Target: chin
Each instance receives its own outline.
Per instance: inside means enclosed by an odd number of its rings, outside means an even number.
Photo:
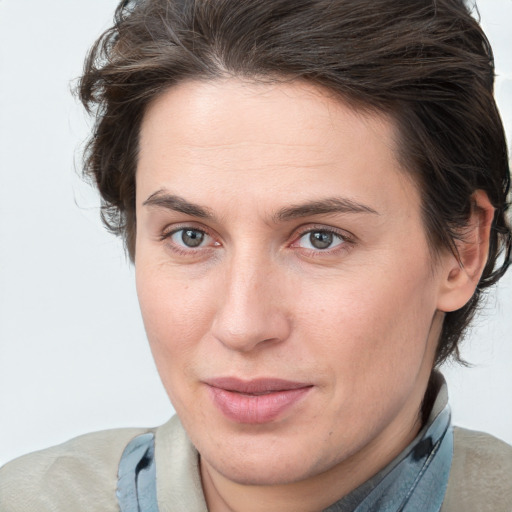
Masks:
[[[266,486],[273,486],[291,484],[305,479],[312,475],[313,471],[297,465],[297,461],[292,459],[284,460],[280,455],[280,461],[275,458],[267,458],[257,461],[244,461],[235,465],[231,464],[226,464],[217,461],[215,465],[212,465],[216,471],[231,481],[241,485]]]
[[[327,471],[342,461],[344,457],[342,448],[325,450],[307,439],[299,439],[288,436],[269,436],[262,435],[259,439],[250,441],[238,439],[234,436],[226,436],[222,442],[198,447],[203,459],[212,467],[226,478],[241,485],[284,485],[302,481]]]

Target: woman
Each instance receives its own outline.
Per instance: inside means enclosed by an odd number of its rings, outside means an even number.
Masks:
[[[105,218],[110,228],[122,234],[136,269],[138,294],[147,334],[162,381],[178,415],[161,428],[97,433],[14,462],[3,469],[0,502],[7,510],[250,510],[484,510],[509,510],[511,502],[511,448],[489,436],[451,429],[445,386],[435,367],[454,354],[483,290],[502,276],[510,259],[510,230],[505,217],[509,172],[503,131],[492,96],[492,55],[482,32],[460,1],[417,4],[388,1],[174,2],[155,0],[119,5],[116,24],[93,48],[79,89],[83,103],[98,116],[86,163],[105,201]],[[500,252],[506,253],[503,266],[497,263]]]

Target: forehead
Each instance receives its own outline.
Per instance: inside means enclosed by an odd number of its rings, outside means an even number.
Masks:
[[[143,149],[154,142],[161,143],[163,138],[178,145],[186,146],[190,149],[233,149],[236,144],[279,144],[313,149],[317,146],[327,148],[330,144],[338,142],[340,137],[352,132],[363,143],[369,129],[385,144],[393,146],[394,124],[384,113],[363,113],[324,88],[301,81],[279,83],[259,83],[234,79],[221,79],[211,81],[186,81],[169,89],[154,100],[146,110],[141,131],[141,145]]]
[[[159,188],[166,188],[189,195],[195,200],[201,200],[213,190],[221,192],[224,198],[244,196],[248,202],[253,196],[257,203],[269,197],[281,198],[283,202],[324,197],[329,191],[358,201],[363,196],[383,208],[387,202],[407,200],[413,187],[400,167],[395,152],[395,126],[388,117],[379,113],[362,113],[319,87],[301,82],[264,84],[230,80],[185,82],[166,91],[149,106],[141,126],[140,149],[137,176],[138,205]]]

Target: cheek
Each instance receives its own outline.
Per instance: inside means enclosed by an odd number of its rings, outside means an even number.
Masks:
[[[336,430],[340,418],[351,418],[344,426],[344,435],[357,437],[357,432],[377,430],[398,412],[414,391],[418,381],[418,377],[430,363],[427,359],[430,326],[434,314],[432,295],[428,289],[429,279],[415,281],[423,284],[422,294],[412,293],[414,287],[406,280],[388,280],[375,277],[372,285],[332,288],[330,296],[316,301],[317,307],[309,309],[309,315],[303,310],[304,326],[303,338],[309,343],[308,356],[316,360],[319,368],[325,377],[323,381],[329,394],[331,407],[324,421],[332,420],[332,431]]]
[[[183,397],[189,396],[194,391],[190,387],[191,362],[195,359],[196,345],[193,341],[201,338],[204,331],[205,317],[202,306],[197,303],[197,293],[194,302],[189,299],[190,287],[186,285],[180,286],[175,282],[163,279],[159,272],[154,275],[150,273],[137,271],[137,291],[142,315],[147,336],[156,367],[163,385],[175,409],[182,411],[188,409],[182,405]]]
[[[435,311],[435,296],[433,283],[428,270],[411,266],[408,275],[397,272],[384,271],[367,273],[365,278],[334,280],[327,286],[321,287],[303,288],[297,296],[310,298],[303,302],[297,314],[309,340],[316,340],[315,354],[329,360],[336,361],[336,368],[341,372],[363,375],[367,378],[373,371],[377,376],[388,372],[392,374],[408,364],[414,365],[421,364],[425,351],[431,324]]]
[[[154,358],[164,384],[171,377],[171,366],[184,370],[186,366],[185,362],[196,348],[197,342],[202,339],[209,328],[211,321],[213,302],[211,294],[199,281],[176,279],[168,269],[151,269],[140,264],[136,269],[137,291],[142,315],[147,335]]]

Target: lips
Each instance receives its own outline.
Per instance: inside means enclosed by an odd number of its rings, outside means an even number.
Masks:
[[[269,378],[257,379],[249,381],[226,377],[206,381],[214,405],[229,419],[238,423],[262,424],[267,423],[279,418],[284,412],[292,407],[302,399],[312,388],[311,384]]]

